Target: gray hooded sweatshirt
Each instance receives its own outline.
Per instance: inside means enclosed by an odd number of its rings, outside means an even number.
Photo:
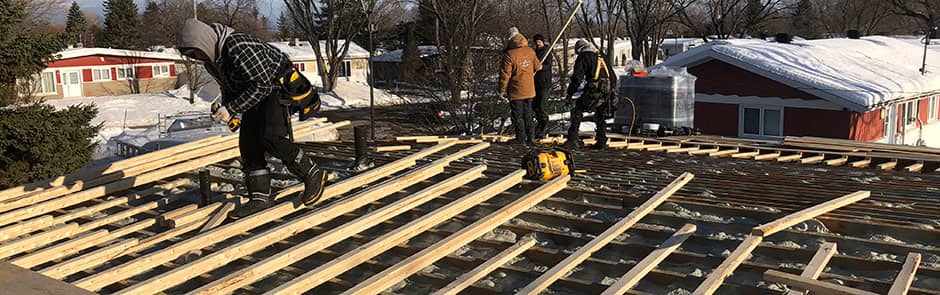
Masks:
[[[235,33],[233,29],[220,24],[207,24],[194,19],[188,19],[178,37],[179,43],[177,48],[195,48],[201,50],[208,56],[209,60],[205,65],[207,70],[218,82],[222,90],[222,104],[234,113],[243,113],[257,105],[281,87],[275,83],[275,78],[285,69],[290,69],[291,63],[287,56],[278,49],[255,37],[240,33]]]

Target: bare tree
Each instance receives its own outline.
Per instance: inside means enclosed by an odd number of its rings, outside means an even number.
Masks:
[[[321,79],[323,91],[333,91],[337,79],[342,69],[341,67],[349,48],[351,38],[367,23],[363,8],[370,9],[375,6],[375,0],[365,4],[369,7],[363,7],[363,2],[356,0],[284,0],[292,20],[310,43],[316,55],[317,70]],[[322,46],[319,40],[324,41]]]
[[[676,21],[680,13],[696,2],[696,0],[621,0],[625,2],[621,6],[622,14],[627,20],[627,30],[631,38],[633,59],[643,61],[646,66],[654,65],[658,58],[658,53],[663,39],[668,31],[668,23]]]
[[[212,80],[204,75],[208,74],[204,70],[201,62],[182,55],[181,56],[181,63],[183,66],[183,72],[176,75],[179,77],[185,74],[186,78],[186,85],[189,91],[189,100],[192,105],[195,101],[195,97],[200,90]]]
[[[683,23],[688,27],[697,33],[707,41],[707,36],[713,35],[719,39],[727,39],[734,35],[741,32],[741,27],[743,26],[747,8],[747,0],[700,0],[699,2],[680,12],[680,16]]]
[[[742,27],[744,34],[754,36],[759,36],[766,33],[766,25],[771,21],[779,19],[784,17],[783,12],[790,8],[790,3],[784,0],[746,0],[747,2],[742,21]]]
[[[822,18],[829,32],[836,33],[843,33],[855,29],[867,35],[882,31],[884,22],[892,15],[890,4],[882,0],[833,0],[820,3],[820,8],[824,17]]]
[[[893,12],[899,15],[905,16],[917,20],[924,29],[929,29],[938,26],[938,18],[940,18],[940,2],[933,0],[889,0],[891,6],[893,6]]]
[[[253,35],[259,38],[266,40],[270,39],[272,35],[267,17],[263,16],[258,9],[257,0],[207,0],[199,4],[199,9],[198,14],[200,19],[209,22],[219,23],[231,27],[237,31]]]
[[[445,85],[450,92],[451,101],[460,101],[462,91],[466,89],[466,77],[470,72],[470,54],[472,49],[479,41],[479,34],[480,27],[487,13],[491,13],[494,6],[492,1],[484,0],[422,0],[417,3],[421,9],[433,16],[435,23],[435,36],[434,41],[440,55]]]

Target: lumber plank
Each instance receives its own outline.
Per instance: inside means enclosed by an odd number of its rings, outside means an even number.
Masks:
[[[690,155],[698,156],[699,155],[706,155],[718,152],[721,150],[718,148],[713,148],[711,149],[704,149],[692,151],[689,152]]]
[[[900,295],[907,294],[915,277],[916,272],[921,260],[921,254],[917,253],[909,253],[906,258],[901,270],[895,279],[887,295]]]
[[[730,156],[735,159],[750,159],[760,155],[760,151],[755,151],[753,152],[745,152],[733,154]]]
[[[603,292],[602,295],[617,295],[624,294],[635,286],[644,277],[680,246],[684,241],[695,233],[697,227],[693,224],[686,224],[677,231],[625,274]]]
[[[892,170],[896,168],[898,164],[898,162],[897,160],[893,160],[888,162],[879,164],[878,167],[879,169],[884,170]]]
[[[751,253],[761,242],[764,237],[755,235],[748,235],[738,247],[714,270],[708,275],[704,282],[699,285],[693,293],[695,295],[704,295],[713,294],[721,285],[726,277],[730,275],[743,261],[748,259]]]
[[[79,289],[64,282],[53,279],[20,267],[4,261],[0,263],[0,283],[3,287],[2,294],[31,295],[63,295],[67,294],[74,295],[92,295],[93,293]]]
[[[908,172],[912,172],[916,173],[917,172],[921,172],[924,166],[924,162],[921,161],[905,167],[904,170]]]
[[[839,158],[827,160],[825,161],[826,165],[831,166],[840,166],[845,165],[848,161],[848,157],[844,156]]]
[[[673,149],[680,149],[681,147],[681,145],[671,145],[667,146],[658,146],[646,148],[646,151],[650,151],[652,152],[659,151],[663,151]]]
[[[701,148],[697,146],[694,147],[680,148],[667,150],[667,153],[686,153],[699,150]]]
[[[203,220],[211,217],[211,215],[223,206],[223,202],[215,202],[208,205],[171,219],[166,220],[166,225],[170,227],[175,227],[179,225],[188,224],[198,220]]]
[[[451,283],[433,293],[433,295],[456,295],[464,289],[483,278],[488,274],[492,272],[535,245],[536,239],[529,237],[522,237],[517,243],[484,262],[480,265],[458,277]]]
[[[192,212],[193,211],[199,209],[198,204],[190,203],[192,204],[187,204],[177,208],[161,214],[161,219],[160,223],[165,226],[171,226],[170,221]]]
[[[862,168],[867,167],[871,164],[872,160],[870,159],[862,159],[864,160],[855,161],[850,163],[850,167],[851,166],[855,168]]]
[[[92,253],[88,253],[93,255],[83,255],[48,267],[39,271],[41,274],[57,279],[63,279],[68,276],[83,270],[103,264],[123,253],[127,249],[137,244],[139,240],[132,238],[115,243]]]
[[[550,181],[542,185],[516,200],[430,246],[347,290],[342,294],[366,294],[387,289],[396,283],[403,280],[450,253],[467,244],[499,226],[567,187],[571,175],[566,175]],[[280,286],[267,294],[279,294],[283,291],[293,295],[304,291],[310,287],[294,283],[298,280],[293,280],[287,284]]]
[[[199,232],[205,232],[214,228],[222,224],[228,216],[229,212],[233,211],[237,205],[233,202],[227,202],[205,223]]]
[[[867,291],[853,288],[841,285],[817,280],[782,272],[775,270],[767,270],[764,274],[764,280],[772,282],[782,283],[791,287],[809,290],[812,294],[829,295],[876,295],[877,293]]]
[[[293,292],[302,292],[302,289],[310,289],[334,278],[364,262],[411,238],[464,211],[505,191],[521,182],[525,174],[524,170],[518,170],[506,176],[429,213],[375,239],[317,268],[299,276],[269,293],[280,294],[281,290],[286,293]],[[297,289],[292,291],[287,289]],[[194,292],[190,294],[200,294]]]
[[[867,198],[871,195],[869,191],[858,191],[799,211],[773,221],[753,228],[751,234],[764,237],[768,236],[797,224],[804,221]]]
[[[10,225],[0,229],[0,242],[5,242],[9,240],[20,236],[24,234],[30,233],[53,225],[54,218],[50,215],[45,215],[40,217],[20,222],[20,223]]]
[[[630,150],[636,150],[640,151],[644,150],[648,150],[648,149],[657,147],[662,146],[662,143],[656,143],[654,144],[645,144],[636,146],[632,146],[628,145],[627,149]]]
[[[375,147],[374,150],[376,152],[387,152],[400,151],[404,151],[411,150],[412,147],[409,145],[396,145],[394,146],[383,146]]]
[[[799,154],[787,155],[789,156],[784,156],[777,158],[777,161],[783,163],[790,162],[794,162],[799,160],[803,157],[802,153],[797,153]]]
[[[593,253],[599,250],[642,219],[694,178],[693,174],[685,172],[668,185],[635,209],[629,214],[593,239],[574,253],[570,255],[540,276],[534,281],[519,291],[519,293],[526,294],[536,294],[540,293],[547,288],[558,279],[565,275],[589,257]]]
[[[203,225],[205,220],[198,220],[187,224],[176,227],[153,236],[148,237],[140,241],[135,245],[127,250],[127,252],[121,255],[140,251],[168,240],[172,239],[197,229]]]
[[[711,157],[717,157],[721,158],[726,157],[739,152],[739,149],[735,148],[733,149],[717,151],[709,154],[707,154]]]
[[[758,155],[754,157],[754,160],[761,161],[768,161],[778,159],[782,154],[782,153],[778,151],[778,152],[768,154],[764,154]]]
[[[301,209],[296,207],[291,202],[284,202],[265,210],[214,229],[125,263],[74,282],[77,286],[93,291],[118,281],[138,274],[152,267],[172,260],[190,251],[200,249],[222,240],[232,237]],[[453,146],[454,142],[445,142],[425,149],[421,151],[388,164],[375,168],[326,187],[324,191],[323,200],[333,198],[391,174],[415,165],[419,159]],[[438,167],[433,169],[420,170],[397,178],[414,178],[429,177],[444,170]],[[303,190],[303,185],[299,184],[281,191],[276,195],[276,199],[296,193]],[[385,182],[394,183],[394,179]]]
[[[825,160],[826,155],[818,155],[816,156],[804,158],[800,160],[801,164],[814,164],[819,163]]]
[[[820,245],[820,246],[816,253],[804,269],[800,276],[811,279],[818,279],[819,276],[824,270],[829,261],[837,251],[837,246],[835,243],[825,242]],[[786,295],[802,295],[806,292],[790,289]]]
[[[438,139],[441,137],[437,136],[399,136],[394,139],[397,141],[415,141],[419,139]]]
[[[31,268],[46,262],[70,255],[78,252],[82,250],[107,241],[109,230],[99,230],[91,232],[62,243],[49,247],[43,249],[18,258],[11,261],[15,265],[26,268]]]
[[[397,189],[383,189],[384,194],[359,195],[334,203],[329,206],[304,215],[291,221],[222,249],[218,250],[207,256],[119,291],[119,294],[154,294],[171,287],[167,282],[185,282],[186,280],[225,265],[239,258],[263,249],[277,242],[354,210],[371,202],[395,193]],[[408,211],[447,192],[455,189],[483,176],[486,166],[481,165],[429,187],[396,202],[346,223],[339,227],[312,238],[287,250],[281,251],[278,255],[228,276],[243,284],[247,284],[260,279],[277,270],[290,265],[310,255],[333,245],[382,221]],[[211,284],[229,286],[223,278]],[[234,285],[227,290],[234,290]]]
[[[63,239],[68,235],[78,230],[79,226],[77,223],[68,223],[68,224],[57,226],[47,231],[24,238],[16,240],[0,245],[0,259],[4,259],[23,252],[35,249],[56,241]]]

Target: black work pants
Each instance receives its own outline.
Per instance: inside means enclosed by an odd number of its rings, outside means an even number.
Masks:
[[[278,100],[282,94],[275,90],[266,99],[244,113],[243,112],[240,130],[239,146],[243,168],[247,171],[265,169],[267,165],[265,157],[265,152],[279,159],[284,163],[292,163],[300,150],[289,138],[289,118],[284,108]]]
[[[528,99],[516,99],[510,100],[510,103],[513,125],[515,129],[515,135],[517,140],[525,142],[531,142],[534,138],[533,134],[534,128],[533,121],[532,98]]]
[[[546,129],[549,121],[548,115],[545,109],[550,98],[551,87],[537,87],[542,85],[537,85],[535,98],[532,101],[532,108],[536,122],[535,127],[535,137],[544,137],[547,131]]]
[[[595,137],[597,145],[605,146],[607,141],[606,130],[606,121],[609,110],[609,103],[600,103],[600,105],[595,107],[594,105],[597,104],[598,99],[603,99],[602,93],[594,94],[587,94],[590,92],[585,90],[585,94],[577,100],[571,112],[570,116],[571,124],[569,128],[567,136],[568,140],[576,140],[580,141],[579,135],[580,125],[583,119],[583,112],[594,110],[594,121],[596,125]]]

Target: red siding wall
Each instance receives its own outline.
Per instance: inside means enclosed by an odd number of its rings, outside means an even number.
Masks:
[[[739,107],[735,104],[726,104],[702,102],[696,102],[694,115],[695,119],[694,123],[695,127],[701,129],[707,134],[727,136],[738,136],[738,117]]]
[[[60,71],[55,71],[55,74],[54,74],[56,81],[57,84],[61,84],[61,80]]]
[[[109,75],[111,75],[111,79],[113,80],[117,80],[116,70],[115,68],[111,68],[110,70],[111,74]]]
[[[115,65],[149,63],[163,63],[170,62],[173,60],[155,59],[131,57],[105,56],[99,55],[97,56],[88,56],[65,59],[58,60],[47,65],[47,67],[53,68],[58,67],[92,66]]]
[[[148,79],[153,78],[153,71],[152,66],[137,66],[135,70],[138,79]]]
[[[92,82],[93,80],[92,72],[91,69],[82,69],[83,81],[86,82]]]
[[[848,111],[840,111],[800,108],[788,108],[784,108],[784,135],[789,136],[812,136],[833,138],[848,139],[850,132],[850,115]]]
[[[885,118],[882,118],[882,110],[879,109],[863,113],[852,112],[851,116],[852,124],[852,129],[850,133],[850,139],[862,141],[871,141],[879,139],[885,136],[884,129]]]
[[[689,72],[697,77],[696,88],[696,93],[744,96],[769,97],[792,98],[799,98],[809,100],[815,100],[820,99],[815,96],[753,73],[747,71],[718,60],[713,60],[688,68]]]
[[[175,64],[170,64],[172,65],[169,65],[170,76],[172,77],[176,76],[176,71]]]

